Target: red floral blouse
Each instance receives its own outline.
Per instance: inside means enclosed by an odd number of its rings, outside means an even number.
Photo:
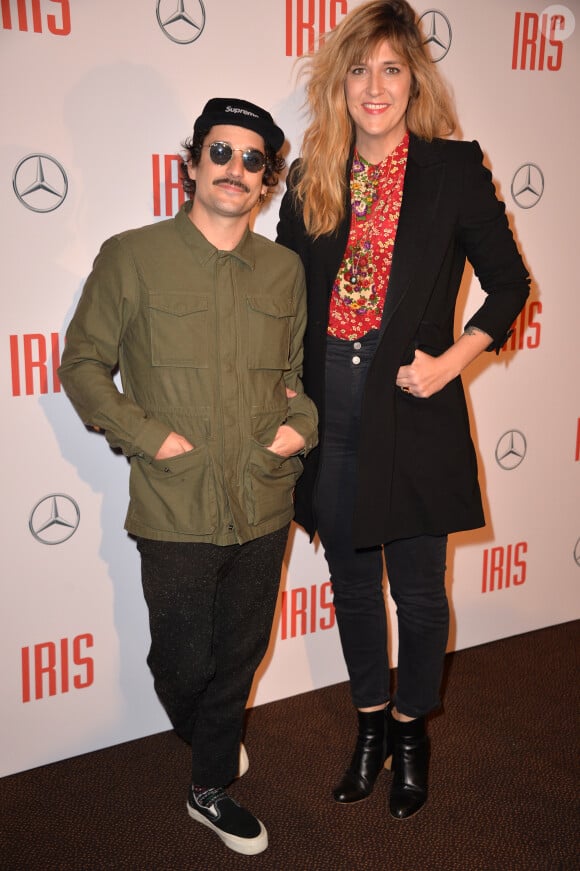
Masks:
[[[407,132],[395,150],[378,165],[369,164],[355,151],[350,180],[352,211],[351,225],[345,253],[332,290],[328,331],[331,336],[350,341],[359,338],[372,329],[379,329],[390,275],[394,244],[399,219],[407,161],[409,137]]]

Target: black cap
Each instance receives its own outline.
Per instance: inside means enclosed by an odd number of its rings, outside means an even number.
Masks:
[[[207,102],[201,114],[194,123],[194,134],[201,129],[208,129],[215,125],[233,125],[252,130],[260,135],[277,153],[284,143],[285,135],[281,128],[276,126],[270,113],[255,104],[243,100],[232,98],[213,98]]]

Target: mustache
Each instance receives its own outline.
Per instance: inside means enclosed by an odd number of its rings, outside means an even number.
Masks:
[[[214,180],[213,185],[218,186],[222,184],[226,184],[234,186],[239,188],[246,193],[250,192],[249,188],[245,184],[239,180],[227,176]]]

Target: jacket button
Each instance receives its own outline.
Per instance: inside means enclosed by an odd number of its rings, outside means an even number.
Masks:
[[[361,358],[358,356],[356,355],[352,357],[352,363],[355,365],[359,365],[361,361]]]

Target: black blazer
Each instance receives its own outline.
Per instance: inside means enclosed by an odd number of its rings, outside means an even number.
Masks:
[[[354,545],[360,548],[423,534],[441,534],[485,525],[477,474],[477,466],[461,379],[457,378],[429,399],[419,399],[403,392],[394,384],[399,366],[412,360],[415,347],[436,356],[452,345],[456,301],[466,260],[470,261],[487,297],[468,323],[485,331],[494,339],[488,350],[500,350],[529,293],[529,277],[506,220],[504,205],[496,197],[490,172],[484,167],[478,143],[435,140],[429,144],[411,134],[401,210],[383,318],[383,334],[367,376],[361,420],[357,500],[354,521]],[[319,409],[321,432],[324,425],[324,390],[325,348],[330,294],[346,245],[350,224],[350,206],[337,232],[312,240],[305,231],[300,209],[296,208],[291,186],[292,171],[289,186],[281,205],[277,241],[298,252],[304,264],[308,289],[308,322],[304,343],[304,387]],[[321,447],[310,452],[296,490],[296,521],[313,536],[316,530],[313,497]]]

